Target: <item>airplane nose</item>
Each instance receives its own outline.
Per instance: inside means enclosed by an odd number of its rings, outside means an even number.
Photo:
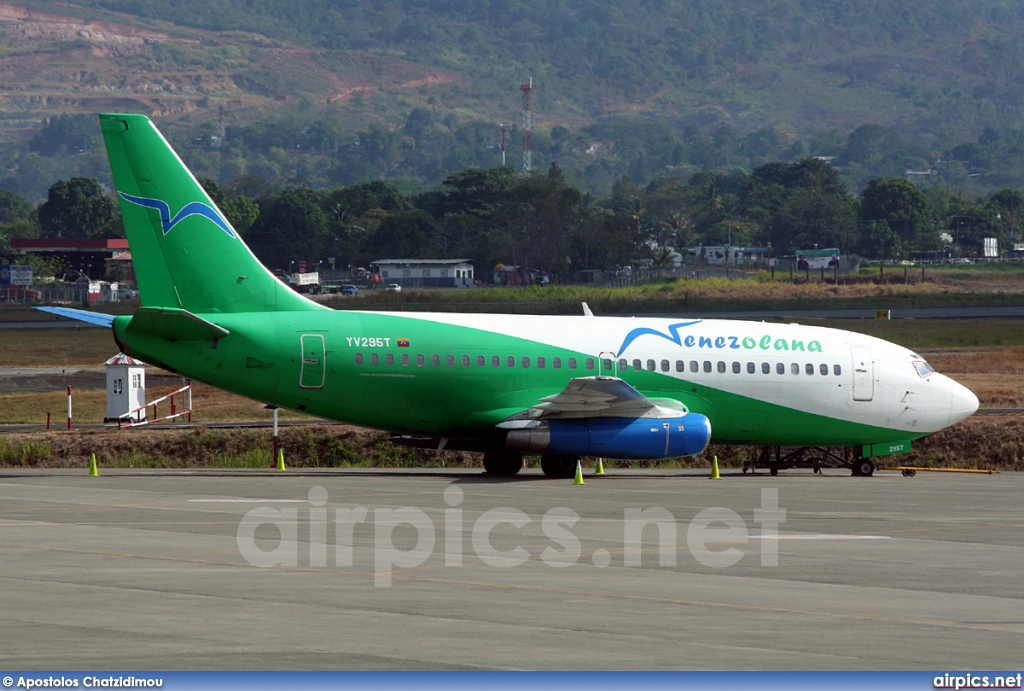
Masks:
[[[954,424],[969,417],[977,411],[979,406],[979,401],[976,395],[971,391],[958,383],[952,382],[954,388],[951,399],[950,419],[949,424]]]

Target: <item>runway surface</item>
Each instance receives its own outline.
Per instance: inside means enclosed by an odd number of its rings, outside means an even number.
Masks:
[[[610,470],[606,477],[586,476],[586,485],[544,479],[536,469],[507,480],[490,479],[474,471],[108,471],[93,479],[84,471],[0,470],[0,625],[4,633],[3,666],[12,669],[422,669],[459,668],[555,669],[1016,669],[1024,642],[1024,474],[903,476],[884,472],[862,479],[837,471],[725,476],[720,482],[690,471]],[[635,538],[640,510],[652,522]]]

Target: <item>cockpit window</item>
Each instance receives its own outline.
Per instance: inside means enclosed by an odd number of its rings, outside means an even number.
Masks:
[[[926,377],[931,374],[935,371],[933,367],[925,361],[921,360],[915,360],[913,364],[916,370],[921,377]]]

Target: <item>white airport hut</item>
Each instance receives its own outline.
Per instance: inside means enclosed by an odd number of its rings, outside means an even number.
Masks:
[[[132,411],[141,408],[131,419],[142,422],[147,415],[144,407],[146,403],[145,388],[145,364],[121,352],[106,361],[107,406],[105,422],[113,422],[127,418]]]

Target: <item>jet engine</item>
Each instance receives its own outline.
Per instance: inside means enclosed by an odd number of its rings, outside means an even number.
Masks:
[[[505,448],[521,451],[624,459],[653,460],[694,455],[703,451],[708,445],[711,435],[710,421],[705,415],[688,413],[677,417],[652,418],[610,418],[558,419],[523,421],[523,425],[506,433]]]

